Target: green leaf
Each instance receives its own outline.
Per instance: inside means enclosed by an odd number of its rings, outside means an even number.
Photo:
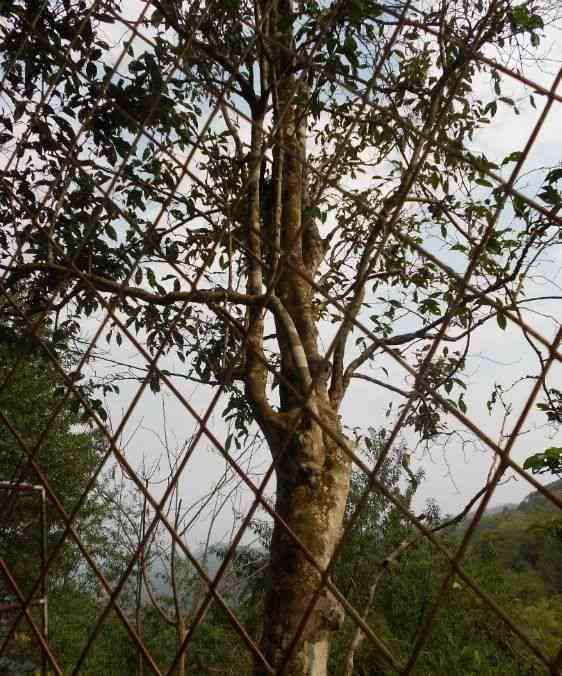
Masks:
[[[159,373],[155,370],[153,370],[150,375],[149,380],[149,387],[153,393],[158,393],[160,390],[160,378]]]
[[[120,157],[125,158],[129,156],[131,151],[131,145],[126,141],[120,137],[116,137],[113,142],[116,151]]]
[[[502,162],[502,166],[503,166],[511,162],[517,162],[521,157],[523,153],[520,151],[516,151],[514,152],[513,152],[505,158]]]
[[[158,285],[154,272],[151,268],[147,268],[146,271],[147,278],[149,285],[153,288],[157,287]]]
[[[86,75],[88,79],[93,80],[97,77],[97,68],[95,64],[91,61],[89,61],[86,66]]]
[[[496,317],[498,325],[502,330],[505,330],[507,326],[507,320],[506,316],[502,311],[498,311]]]
[[[562,179],[562,168],[558,168],[549,172],[546,177],[546,181],[549,183],[553,183],[558,181],[558,180]]]
[[[106,224],[104,230],[108,237],[114,241],[117,241],[118,237],[116,232],[114,228],[111,224]]]
[[[559,192],[550,184],[544,187],[542,192],[538,196],[540,199],[549,204],[556,205],[562,204],[562,199]]]
[[[150,18],[150,21],[152,25],[156,28],[157,28],[162,21],[163,21],[164,17],[163,13],[158,9],[156,9],[152,14]]]

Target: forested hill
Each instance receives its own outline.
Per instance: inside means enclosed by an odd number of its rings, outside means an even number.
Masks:
[[[559,510],[538,491],[534,491],[518,504],[492,510],[485,514],[463,560],[463,568],[477,587],[494,600],[544,653],[554,657],[562,646],[562,517]],[[492,675],[520,674],[525,676],[544,674],[544,668],[503,622],[489,612],[487,605],[462,579],[456,578],[445,597],[440,616],[419,665],[419,674]],[[406,656],[429,610],[441,593],[441,583],[448,569],[425,542],[402,559],[397,568],[380,584],[372,619],[377,618],[381,635]],[[356,658],[357,673],[382,674],[372,666],[377,660],[376,653],[364,649]],[[470,518],[452,532],[443,533],[442,542],[451,553],[456,552]],[[548,490],[562,497],[562,479],[547,485]],[[404,580],[423,580],[414,595]],[[417,608],[418,621],[411,622],[411,608]],[[369,571],[366,566],[364,585],[368,588]]]
[[[556,506],[539,491],[533,491],[516,506],[507,506],[503,509],[484,516],[474,543],[474,552],[476,556],[484,554],[486,550],[494,555],[499,565],[503,567],[507,575],[515,575],[519,578],[514,583],[514,592],[521,598],[528,596],[530,586],[534,591],[534,595],[562,593],[562,518]],[[553,494],[562,497],[562,478],[544,486]]]
[[[517,509],[519,511],[530,512],[537,512],[548,511],[556,513],[561,511],[539,491],[534,491],[529,494],[520,504]],[[561,478],[544,486],[551,493],[562,499],[562,478]]]

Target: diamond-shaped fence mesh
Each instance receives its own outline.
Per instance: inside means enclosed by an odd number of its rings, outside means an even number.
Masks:
[[[2,575],[0,586],[0,610],[3,620],[3,630],[9,625],[13,626],[13,635],[15,644],[11,651],[11,661],[21,669],[26,663],[30,666],[40,663],[46,669],[46,651],[42,652],[41,648],[47,649],[48,625],[47,602],[47,575],[43,573],[47,555],[46,522],[46,497],[43,487],[25,483],[1,482],[0,491],[10,491],[10,500],[3,518],[2,539],[0,544]],[[22,613],[22,606],[28,593],[25,585],[37,578],[41,578],[37,596],[27,602],[28,608]],[[36,644],[30,644],[28,631],[23,630],[29,615],[40,629],[35,634]],[[11,569],[18,567],[18,579],[14,578]],[[24,646],[18,645],[18,632]],[[25,561],[19,559],[25,551]]]
[[[0,292],[0,669],[1,673],[105,674],[289,674],[293,676],[411,673],[562,673],[561,451],[556,440],[562,422],[560,248],[560,13],[558,2],[347,1],[17,0],[0,3],[1,67]],[[529,494],[518,507],[490,507]]]

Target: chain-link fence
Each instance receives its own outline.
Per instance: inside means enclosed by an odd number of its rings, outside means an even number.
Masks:
[[[2,47],[1,92],[0,479],[15,489],[3,491],[1,537],[11,544],[1,561],[4,588],[19,610],[1,617],[1,657],[9,673],[138,673],[257,674],[560,673],[562,668],[560,559],[561,453],[555,442],[562,414],[560,390],[560,234],[559,81],[558,3],[359,1],[16,0],[0,4]],[[39,483],[48,500],[44,516],[15,509],[17,486]],[[498,517],[488,507],[513,476],[527,500]],[[463,498],[448,504],[451,480],[423,474],[441,451]],[[46,522],[43,563],[32,566],[33,548],[11,536],[19,529],[38,541],[41,518]],[[50,634],[30,609],[49,592]],[[423,492],[436,500],[424,509]]]

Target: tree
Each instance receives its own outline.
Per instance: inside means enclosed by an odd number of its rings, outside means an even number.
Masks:
[[[102,438],[85,423],[83,414],[76,400],[65,398],[62,376],[45,356],[36,341],[27,339],[4,322],[2,342],[0,346],[0,377],[2,384],[0,403],[3,424],[0,429],[0,481],[41,485],[42,481],[20,444],[19,439],[30,449],[35,449],[34,458],[38,468],[47,478],[57,499],[68,512],[74,508],[86,484],[97,467],[105,446]],[[17,492],[3,492],[4,517],[1,532],[3,554],[19,581],[33,582],[40,574],[41,509],[39,500],[22,499]],[[92,546],[101,544],[104,509],[94,491],[80,510],[79,522],[85,539]],[[75,571],[79,558],[76,548],[69,541],[50,572],[52,587],[60,585]],[[46,517],[47,555],[58,542],[66,525],[51,501],[47,499]],[[58,352],[62,365],[71,364],[67,343],[44,331],[42,339]],[[21,556],[25,541],[30,549],[27,556]]]
[[[238,442],[256,421],[271,452],[276,474],[276,521],[271,546],[271,578],[261,648],[269,664],[278,669],[312,601],[315,608],[285,667],[294,676],[325,674],[331,635],[341,623],[342,609],[327,590],[315,596],[341,537],[354,451],[340,416],[342,403],[357,378],[383,389],[390,385],[364,372],[387,355],[411,369],[412,390],[390,389],[405,397],[404,419],[427,441],[446,429],[446,413],[466,413],[462,375],[471,334],[494,317],[502,330],[516,316],[531,258],[535,264],[557,227],[559,169],[544,173],[541,209],[512,188],[529,149],[505,158],[514,168],[510,181],[498,179],[499,167],[467,146],[509,98],[501,100],[502,72],[481,55],[506,48],[505,58],[535,50],[557,3],[516,3],[508,0],[426,3],[354,1],[243,0],[202,3],[157,0],[147,3],[117,60],[106,35],[114,23],[126,27],[118,2],[107,0],[89,6],[73,0],[17,2],[2,5],[4,103],[2,143],[15,153],[6,163],[0,198],[5,276],[2,290],[22,314],[66,309],[84,318],[101,309],[113,312],[108,338],[145,341],[151,389],[173,388],[172,379],[157,367],[160,354],[172,353],[185,364],[185,375],[228,393],[227,414]],[[436,240],[456,259],[454,267],[431,252]],[[25,279],[27,298],[13,302],[13,289]],[[320,331],[332,322],[333,341],[323,348]],[[507,203],[514,212],[508,225],[497,217]],[[492,79],[493,91],[481,93],[482,74]],[[441,348],[435,335],[454,347]],[[258,659],[255,674],[266,673]]]
[[[48,478],[50,487],[57,500],[68,513],[73,510],[101,459],[105,446],[103,438],[86,424],[78,400],[66,397],[63,376],[46,357],[42,350],[39,339],[22,333],[21,324],[3,315],[0,320],[0,407],[2,423],[0,427],[0,480],[4,488],[0,494],[2,517],[0,528],[0,556],[19,589],[28,594],[42,574],[42,556],[50,557],[62,538],[66,524],[47,493],[43,522],[41,494],[23,487],[43,485],[38,470]],[[43,583],[45,591],[56,596],[50,599],[51,616],[57,616],[60,600],[75,584],[82,573],[80,552],[70,538],[60,548]],[[75,521],[82,539],[94,556],[103,554],[104,545],[103,519],[108,515],[97,493],[93,491],[84,502]],[[44,326],[38,328],[42,342],[59,355],[61,367],[70,368],[73,362],[69,336]],[[0,582],[0,594],[5,602],[13,603],[17,596],[2,574]],[[31,658],[28,632],[26,625],[18,633],[25,638],[24,646],[27,658]],[[30,461],[21,444],[32,451],[35,467]]]
[[[364,509],[344,545],[334,572],[335,583],[372,630],[405,661],[431,607],[441,592],[441,581],[448,571],[448,563],[437,555],[428,539],[411,524],[388,498],[377,492],[370,492]],[[536,492],[521,503],[484,516],[482,527],[471,544],[465,568],[475,582],[501,602],[541,645],[550,645],[553,655],[559,644],[560,626],[554,619],[560,608],[560,527],[552,519],[553,508]],[[440,617],[416,666],[419,673],[452,674],[544,673],[544,666],[535,657],[461,580],[456,579],[448,592]],[[330,674],[388,674],[387,664],[374,644],[368,641],[352,618],[348,618],[342,630],[334,639],[330,656]],[[261,522],[254,522],[262,547],[243,552],[240,561],[247,576],[241,612],[247,627],[249,617],[263,603],[264,579],[254,575],[270,545],[271,529]],[[398,450],[385,458],[380,470],[380,477],[388,491],[407,504],[419,485],[423,485],[423,474],[414,474],[403,461],[408,455],[405,447],[400,444]],[[445,547],[455,550],[466,528],[464,521],[483,495],[479,491],[455,517],[442,518],[438,505],[431,500],[420,517]],[[363,500],[368,476],[356,470],[352,475],[345,519],[353,518],[357,503]],[[368,456],[379,457],[387,434],[370,429],[358,441],[361,451]]]
[[[368,491],[369,476],[359,470],[352,473],[344,523],[352,518],[365,494],[370,495],[355,526],[347,539],[335,570],[335,579],[348,600],[353,600],[353,606],[359,610],[363,619],[375,620],[378,636],[388,634],[380,624],[381,614],[374,611],[379,585],[386,573],[392,573],[394,559],[398,557],[408,540],[413,537],[411,524],[405,519],[404,514],[382,493]],[[388,491],[408,509],[423,476],[423,472],[413,473],[408,465],[408,452],[404,445],[400,445],[390,453],[384,453],[386,430],[376,431],[370,427],[360,446],[375,465],[380,458],[379,479]],[[360,627],[353,622],[337,637],[341,655],[340,668],[334,671],[349,676],[354,673],[354,662],[365,636]],[[335,655],[331,658],[335,663]]]

